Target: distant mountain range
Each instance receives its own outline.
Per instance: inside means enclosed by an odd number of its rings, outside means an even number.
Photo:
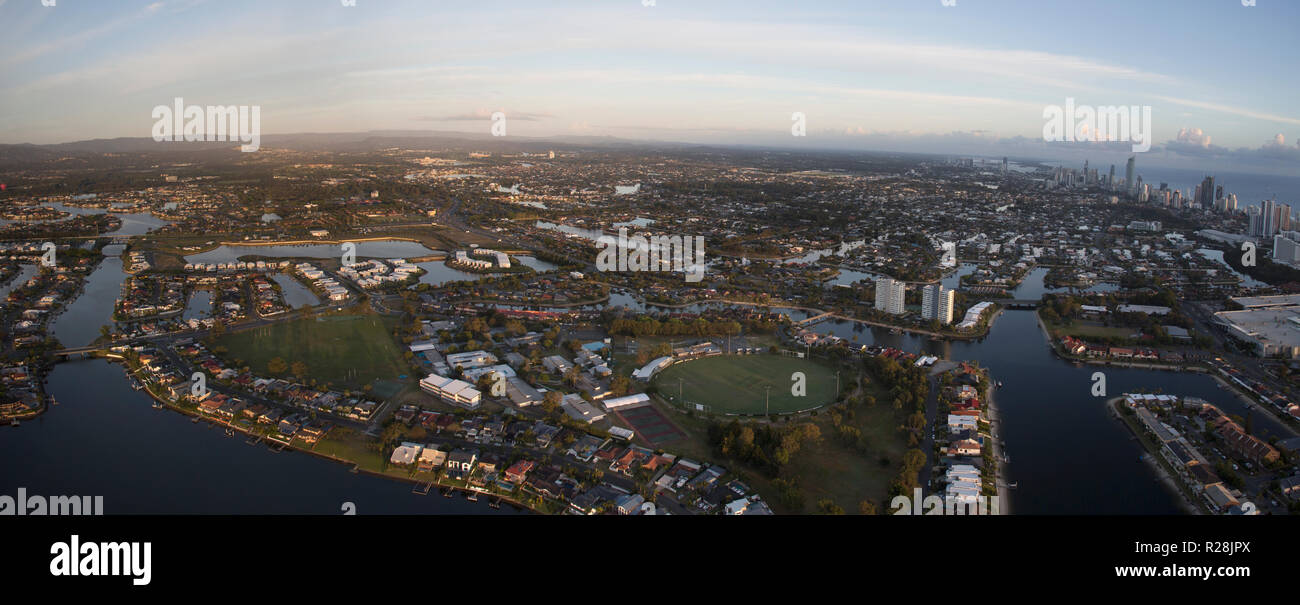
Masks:
[[[540,138],[515,136],[494,137],[487,133],[482,134],[448,131],[419,131],[387,130],[350,133],[308,133],[263,135],[260,140],[262,148],[276,148],[306,151],[333,151],[346,152],[373,151],[396,147],[415,149],[443,150],[460,148],[487,151],[540,151],[556,145],[590,148],[596,147],[629,149],[650,147],[661,148],[705,147],[696,145],[629,140],[606,136],[567,136]],[[157,142],[148,137],[109,138],[50,144],[0,144],[0,159],[42,159],[56,159],[65,154],[100,153],[144,153],[178,151],[186,152],[237,149],[237,142]]]

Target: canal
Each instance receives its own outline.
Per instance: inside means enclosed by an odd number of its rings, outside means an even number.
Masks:
[[[33,493],[103,495],[109,513],[338,513],[344,502],[354,502],[359,513],[510,513],[478,503],[410,493],[410,484],[351,472],[343,465],[298,452],[273,453],[178,414],[154,410],[147,395],[132,389],[120,367],[98,359],[60,364],[49,377],[48,389],[60,403],[38,419],[0,430],[0,453],[9,461],[0,475],[0,493],[12,494],[21,486]],[[877,344],[979,363],[1005,385],[994,393],[1002,422],[1000,437],[1012,462],[1006,466],[1008,479],[1019,484],[1010,494],[1012,512],[1019,514],[1179,514],[1178,498],[1157,481],[1148,464],[1139,461],[1142,449],[1122,424],[1108,415],[1103,399],[1091,396],[1092,373],[1105,372],[1109,396],[1137,390],[1201,397],[1231,413],[1250,417],[1262,436],[1282,429],[1272,417],[1253,411],[1206,375],[1115,367],[1077,366],[1054,357],[1032,311],[1004,311],[986,337],[972,341],[948,342],[846,322],[826,321],[812,328],[867,344]],[[89,278],[85,292],[54,323],[56,334],[66,346],[86,345],[98,336],[99,326],[110,322],[114,302],[125,276],[118,256],[108,256]],[[639,310],[647,308],[625,293],[616,291],[609,304]],[[1042,274],[1034,274],[1022,288],[1040,292]],[[807,311],[781,310],[797,320],[808,316]],[[692,313],[714,305],[700,304],[685,310]]]

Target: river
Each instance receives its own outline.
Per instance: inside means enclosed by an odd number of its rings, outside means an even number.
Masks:
[[[109,513],[337,513],[344,502],[355,502],[360,513],[510,513],[462,500],[411,494],[409,484],[350,472],[342,465],[297,452],[273,453],[176,414],[152,410],[148,396],[131,388],[120,367],[98,359],[60,364],[49,377],[48,389],[61,403],[40,418],[1,432],[0,453],[9,461],[0,479],[0,493],[12,494],[21,486],[33,493],[103,495]],[[1142,449],[1122,424],[1108,416],[1103,399],[1091,396],[1093,372],[1104,371],[1110,397],[1133,389],[1202,397],[1230,413],[1250,416],[1262,436],[1282,429],[1272,417],[1252,411],[1206,375],[1125,368],[1079,367],[1054,357],[1032,311],[1004,311],[985,339],[945,343],[848,322],[824,322],[812,328],[868,344],[879,344],[977,362],[1006,384],[994,393],[1002,420],[1000,436],[1011,459],[1006,476],[1020,485],[1010,493],[1012,511],[1024,514],[1172,514],[1180,512],[1177,496],[1159,483],[1147,464],[1137,461]],[[85,292],[55,322],[56,333],[64,345],[84,345],[96,338],[99,326],[108,323],[123,277],[120,258],[110,255],[90,277]],[[1042,290],[1043,270],[1036,270],[1014,294],[1017,298]],[[609,304],[640,310],[646,307],[627,294],[615,292]],[[807,311],[781,310],[797,320],[808,316]],[[699,304],[684,310],[694,312],[717,304]]]

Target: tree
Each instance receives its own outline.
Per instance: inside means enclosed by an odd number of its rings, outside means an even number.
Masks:
[[[291,369],[293,374],[294,375],[300,378],[305,377],[308,371],[308,365],[301,361],[296,361],[292,363]]]
[[[818,501],[818,508],[823,514],[834,515],[842,515],[846,513],[843,508],[837,505],[830,499],[823,499]]]
[[[280,375],[288,370],[288,364],[282,357],[274,357],[268,362],[267,369],[273,375]]]
[[[859,513],[863,515],[874,515],[878,514],[876,504],[871,500],[864,500],[859,503]]]
[[[622,396],[627,394],[631,389],[631,381],[626,375],[620,374],[614,377],[611,383],[611,391],[614,396]]]
[[[562,396],[558,391],[550,390],[545,393],[542,405],[543,409],[549,413],[554,411],[559,406]]]

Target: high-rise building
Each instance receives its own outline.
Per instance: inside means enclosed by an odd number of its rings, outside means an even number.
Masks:
[[[942,324],[949,324],[952,320],[955,295],[954,291],[945,288],[940,284],[927,285],[923,290],[922,311],[922,319],[937,320]]]
[[[890,278],[880,278],[875,281],[875,309],[894,315],[902,315],[905,310],[905,299],[906,283]]]
[[[1259,235],[1267,238],[1272,236],[1277,233],[1280,229],[1281,209],[1275,200],[1266,200],[1261,203],[1262,223],[1262,230]]]
[[[1109,173],[1106,184],[1106,188],[1113,191],[1115,186],[1115,164],[1110,165]]]
[[[1206,176],[1198,188],[1197,201],[1205,208],[1213,207],[1213,203],[1215,199],[1215,190],[1214,177],[1210,176]]]
[[[1131,197],[1135,194],[1136,185],[1135,176],[1135,156],[1132,156],[1127,160],[1126,171],[1125,185],[1128,196]]]
[[[1274,237],[1273,252],[1272,259],[1276,262],[1284,263],[1293,266],[1300,266],[1300,232],[1285,230]]]
[[[1247,235],[1253,237],[1262,237],[1264,230],[1263,210],[1258,206],[1249,206],[1247,209],[1248,222]]]

